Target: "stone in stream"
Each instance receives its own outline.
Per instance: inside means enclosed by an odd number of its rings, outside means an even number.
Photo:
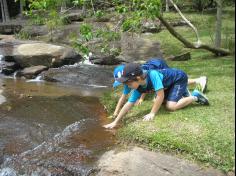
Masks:
[[[19,71],[18,76],[23,76],[28,79],[30,79],[34,78],[43,71],[47,70],[48,68],[48,67],[41,65],[37,66],[29,67],[22,69],[24,70]]]

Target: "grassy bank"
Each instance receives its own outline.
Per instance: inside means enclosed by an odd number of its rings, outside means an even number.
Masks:
[[[122,122],[122,127],[118,131],[118,135],[121,140],[143,144],[154,150],[160,150],[177,154],[191,160],[199,161],[207,165],[211,165],[226,172],[234,169],[235,152],[234,148],[235,144],[235,128],[234,124],[235,120],[235,110],[234,106],[235,96],[235,84],[234,80],[235,74],[234,70],[235,64],[234,56],[224,57],[216,57],[208,52],[200,50],[191,50],[184,48],[182,44],[171,36],[167,30],[150,37],[161,42],[162,47],[165,56],[174,55],[179,54],[186,51],[190,51],[192,59],[188,61],[174,62],[169,61],[168,65],[184,70],[191,79],[203,75],[207,75],[209,82],[206,94],[210,102],[210,106],[203,106],[196,104],[190,106],[184,109],[174,112],[169,112],[162,106],[160,110],[153,121],[147,122],[142,122],[142,117],[148,113],[152,106],[152,96],[147,97],[141,106],[134,107],[130,113],[128,113]],[[200,15],[194,14],[188,14],[188,18],[194,18],[192,20],[199,30],[202,41],[212,44],[212,28],[215,22],[213,14]],[[110,113],[112,113],[121,92],[121,89],[106,93],[102,99],[102,103],[107,107]],[[225,35],[229,38],[235,38],[234,33],[234,18],[225,12],[223,26]],[[192,41],[196,40],[194,34],[190,28],[180,27],[177,30]],[[227,42],[234,47],[234,42],[228,40]],[[177,14],[166,14],[171,17]]]

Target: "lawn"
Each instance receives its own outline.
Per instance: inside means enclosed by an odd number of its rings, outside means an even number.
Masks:
[[[209,98],[210,106],[205,106],[194,104],[186,108],[173,112],[169,112],[162,106],[154,120],[149,122],[143,122],[142,117],[148,113],[152,106],[152,95],[146,98],[141,106],[135,106],[126,116],[122,122],[122,126],[118,131],[119,140],[127,142],[133,142],[144,145],[153,150],[159,150],[177,155],[203,164],[212,166],[226,172],[230,171],[234,171],[235,163],[235,107],[234,109],[235,101],[235,56],[217,57],[206,51],[200,50],[192,50],[184,48],[182,44],[171,36],[168,31],[164,30],[163,31],[150,37],[160,41],[165,56],[180,54],[186,51],[190,51],[192,59],[188,61],[167,61],[169,66],[184,70],[191,79],[205,74],[208,78],[208,87],[206,95]],[[212,44],[212,28],[214,22],[213,18],[213,14],[199,15],[191,13],[187,17],[193,16],[193,22],[199,30],[200,36],[203,42]],[[228,29],[223,31],[223,36],[227,35],[229,40],[225,42],[229,44],[234,49],[234,17],[224,13],[223,29]],[[122,88],[107,93],[103,96],[101,101],[107,108],[110,113],[112,113],[121,92]],[[195,36],[190,28],[180,27],[176,29],[191,41],[195,41]],[[205,27],[204,23],[211,23],[206,25],[211,27]],[[170,16],[177,14],[167,14]],[[191,86],[191,91],[195,88]]]

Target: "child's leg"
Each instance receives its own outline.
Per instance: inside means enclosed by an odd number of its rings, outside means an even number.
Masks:
[[[195,78],[197,79],[188,79],[188,85],[194,85],[198,82],[196,81],[200,78]]]
[[[197,101],[196,97],[192,96],[188,96],[190,97],[185,97],[181,98],[178,102],[171,101],[167,101],[166,106],[166,108],[172,111],[173,111],[183,108],[196,101]]]
[[[193,102],[198,100],[197,99],[195,96],[193,96],[183,97],[186,92],[188,81],[187,76],[183,75],[181,79],[174,85],[170,88],[168,93],[167,98],[166,108],[173,111],[183,108],[187,106]]]
[[[201,77],[193,79],[188,79],[188,85],[194,85],[199,84],[202,92],[205,92],[207,88],[207,82],[208,80],[206,76],[201,76]]]

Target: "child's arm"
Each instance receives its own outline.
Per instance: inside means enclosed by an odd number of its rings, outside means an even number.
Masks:
[[[125,115],[133,106],[134,104],[135,103],[127,102],[123,107],[119,113],[116,119],[111,123],[103,126],[103,127],[108,128],[112,128],[116,127],[118,123]]]
[[[146,95],[146,93],[143,93],[140,98],[136,101],[135,105],[141,105],[144,100],[144,99]]]
[[[122,94],[116,106],[116,108],[113,114],[113,117],[117,117],[117,116],[119,112],[122,107],[122,106],[125,102],[126,98],[126,95],[124,94]]]
[[[144,116],[143,120],[146,121],[152,120],[153,119],[155,115],[158,111],[161,106],[162,103],[164,99],[164,90],[162,89],[157,91],[157,95],[155,99],[154,103],[152,107],[152,109],[150,113]]]

